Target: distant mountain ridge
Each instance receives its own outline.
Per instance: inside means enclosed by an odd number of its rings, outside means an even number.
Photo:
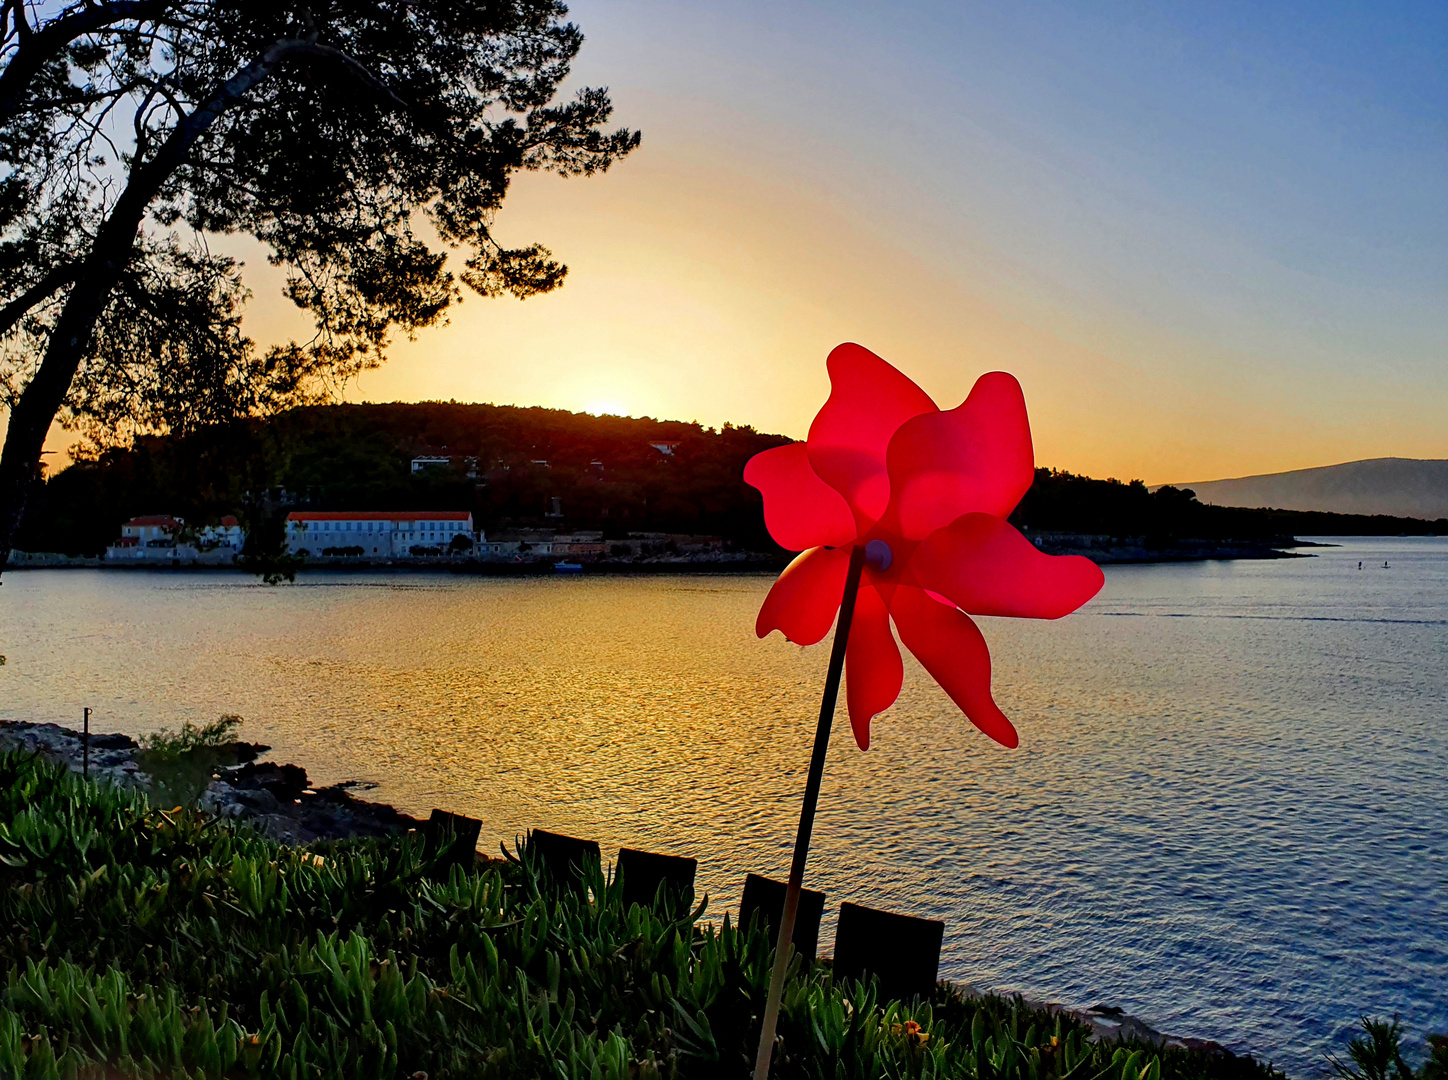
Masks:
[[[1448,459],[1377,458],[1293,471],[1228,479],[1177,484],[1172,486],[1191,489],[1202,503],[1228,506],[1421,518],[1431,520],[1448,517]]]

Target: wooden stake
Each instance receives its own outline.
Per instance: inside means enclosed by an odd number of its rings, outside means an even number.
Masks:
[[[91,709],[87,706],[83,711],[83,777],[88,779],[89,751],[89,722]]]
[[[824,766],[843,669],[846,650],[860,578],[866,557],[865,546],[856,546],[852,550],[832,648],[784,903],[780,918],[775,957],[765,1009],[754,1075],[755,1080],[768,1080],[771,1059],[785,979],[792,951],[792,939]]]

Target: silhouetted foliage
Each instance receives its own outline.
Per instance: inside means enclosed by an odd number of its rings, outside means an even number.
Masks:
[[[213,773],[219,766],[237,764],[235,735],[242,723],[242,717],[225,714],[216,721],[199,726],[187,721],[178,732],[163,729],[142,738],[143,749],[136,760],[153,779],[153,798],[165,805],[194,806],[211,781]]]
[[[1193,491],[1167,485],[1152,491],[1141,481],[1100,480],[1052,469],[1037,468],[1034,483],[1009,520],[1019,527],[1035,530],[1143,538],[1164,543],[1176,540],[1273,540],[1308,535],[1379,535],[1448,533],[1448,519],[1435,522],[1393,517],[1225,507],[1198,503]]]
[[[717,535],[748,551],[779,552],[764,528],[761,497],[741,479],[744,465],[753,454],[790,440],[727,424],[718,432],[695,423],[587,415],[540,408],[438,402],[304,407],[267,419],[214,427],[185,437],[145,437],[71,466],[36,488],[18,546],[22,550],[93,554],[103,550],[130,516],[170,512],[197,526],[236,513],[249,532],[242,563],[273,580],[293,576],[297,565],[280,553],[288,510],[467,510],[484,531],[538,527],[603,530],[606,543],[643,531]],[[1448,533],[1448,521],[1219,507],[1198,503],[1191,491],[1167,486],[1151,492],[1141,481],[1098,480],[1052,469],[1038,469],[1033,485],[1010,520],[1020,528],[1146,539],[1148,546],[1182,540],[1283,540],[1302,535],[1379,535]],[[454,464],[411,472],[411,459],[420,456],[447,456]],[[665,455],[653,443],[677,444]]]
[[[743,465],[754,454],[789,440],[728,425],[718,432],[693,423],[575,414],[559,410],[478,404],[423,403],[303,407],[269,419],[222,426],[182,438],[142,437],[130,448],[111,450],[59,472],[34,495],[18,546],[23,550],[102,551],[129,517],[143,513],[170,512],[198,525],[235,512],[249,530],[247,556],[278,550],[286,510],[468,510],[484,530],[514,527],[602,530],[610,540],[644,530],[721,536],[749,550],[776,550],[764,529],[759,493],[742,482]],[[411,472],[412,457],[445,454],[458,464]],[[653,443],[677,444],[665,455]]]
[[[1363,1034],[1352,1038],[1347,1046],[1347,1061],[1329,1053],[1328,1062],[1339,1080],[1439,1080],[1448,1075],[1448,1035],[1431,1035],[1427,1036],[1428,1056],[1416,1073],[1402,1054],[1403,1029],[1399,1018],[1384,1020],[1363,1016],[1359,1022]]]

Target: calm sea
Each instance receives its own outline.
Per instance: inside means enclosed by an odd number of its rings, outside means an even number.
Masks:
[[[1171,1032],[1207,1037],[1270,1057],[1298,1077],[1323,1073],[1322,1052],[1341,1045],[1359,1013],[1401,1014],[1412,1037],[1448,1029],[1448,539],[1346,539],[1308,559],[1109,568],[1103,594],[1060,623],[982,620],[995,660],[996,698],[1022,731],[1022,747],[1006,752],[975,732],[909,657],[901,701],[876,722],[874,749],[859,753],[842,718],[831,749],[808,880],[842,900],[946,919],[945,976],[1075,1005],[1115,1004]],[[745,871],[785,874],[827,652],[753,637],[754,615],[770,581],[761,577],[488,579],[416,574],[310,577],[272,589],[237,575],[27,570],[6,575],[0,593],[0,718],[76,722],[90,704],[98,730],[142,731],[239,712],[246,736],[307,767],[315,781],[372,780],[376,796],[418,814],[435,805],[482,818],[493,844],[537,825],[619,844],[696,856],[716,916],[735,906]]]

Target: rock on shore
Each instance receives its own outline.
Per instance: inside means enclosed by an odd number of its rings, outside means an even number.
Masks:
[[[201,809],[221,817],[248,821],[278,842],[305,844],[313,841],[389,835],[423,827],[423,823],[387,805],[359,799],[351,792],[365,786],[354,781],[313,789],[304,768],[289,764],[281,765],[255,760],[270,748],[254,743],[233,743],[219,749],[233,764],[220,766],[198,801]],[[81,773],[84,751],[81,733],[55,724],[0,720],[0,749],[37,753]],[[143,765],[142,748],[129,735],[91,734],[89,774],[94,779],[153,792],[158,785]]]

